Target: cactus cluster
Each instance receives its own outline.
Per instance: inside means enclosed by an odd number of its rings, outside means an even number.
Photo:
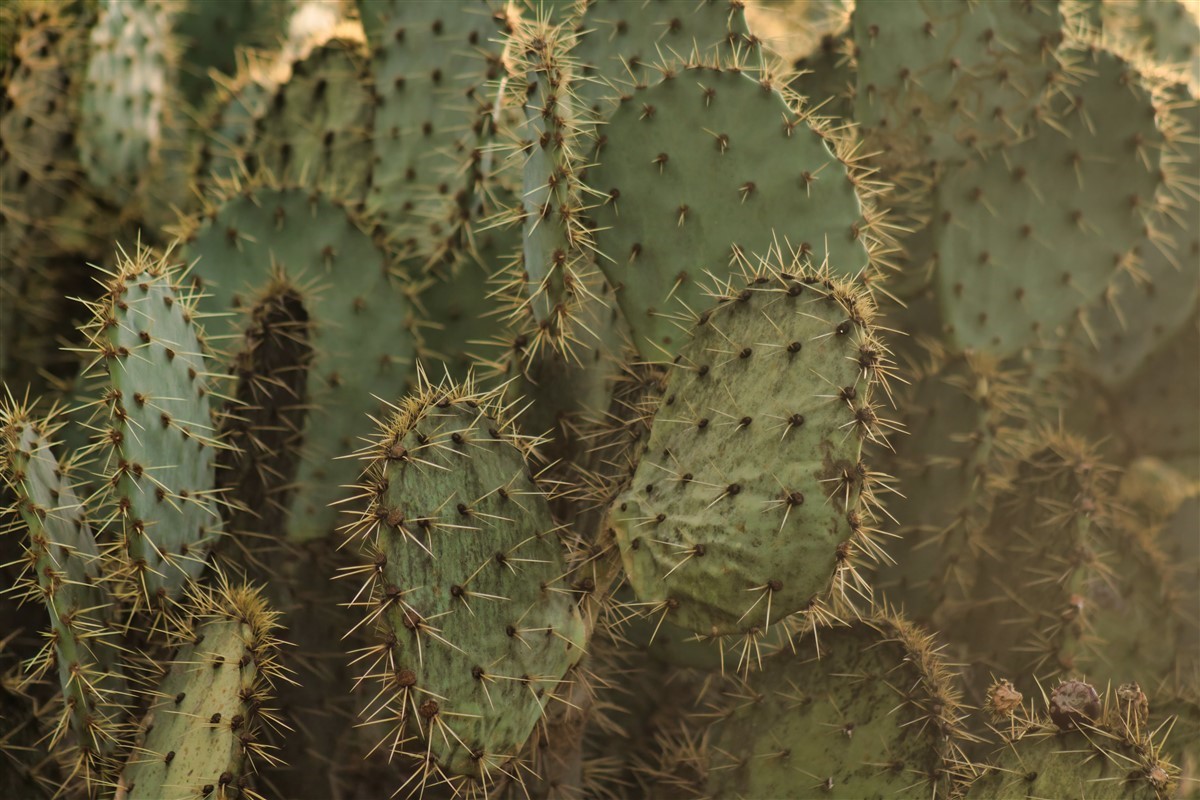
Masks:
[[[1184,798],[1200,792],[1200,58],[1193,0],[142,0],[14,0],[0,10],[5,101],[0,121],[0,795],[18,798],[528,798],[558,800],[638,798]]]

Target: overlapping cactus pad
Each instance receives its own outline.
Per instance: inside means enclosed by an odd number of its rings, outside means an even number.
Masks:
[[[36,800],[644,800],[883,800],[1181,800],[1200,797],[1200,9],[1189,0],[8,0],[0,23],[0,797]]]

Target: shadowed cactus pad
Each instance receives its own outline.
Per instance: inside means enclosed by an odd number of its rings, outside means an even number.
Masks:
[[[652,421],[652,431],[630,483],[609,512],[630,581],[646,612],[701,634],[734,633],[756,634],[772,622],[842,594],[847,584],[862,589],[852,563],[859,555],[878,556],[878,546],[871,537],[870,475],[860,458],[864,439],[876,437],[880,427],[870,395],[887,369],[887,353],[872,329],[873,303],[860,289],[809,273],[796,263],[791,269],[764,269],[715,290],[712,307],[699,315],[668,376],[663,402]]]
[[[355,602],[366,612],[358,626],[371,626],[378,634],[377,643],[356,659],[379,690],[363,716],[377,721],[383,745],[418,770],[419,783],[468,783],[487,788],[520,767],[509,763],[520,754],[571,667],[583,655],[583,623],[564,581],[566,550],[542,489],[530,473],[532,441],[521,437],[496,394],[475,394],[470,385],[428,385],[402,400],[364,455],[370,460],[362,492],[370,504],[347,534],[363,542],[370,561],[348,573],[367,579]]]

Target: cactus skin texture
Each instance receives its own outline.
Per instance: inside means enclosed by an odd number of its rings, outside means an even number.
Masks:
[[[870,475],[860,458],[864,440],[882,435],[870,394],[887,370],[887,351],[874,334],[871,299],[855,287],[794,265],[767,267],[713,289],[714,305],[694,320],[692,333],[668,376],[664,402],[651,423],[651,435],[627,489],[615,501],[610,516],[632,586],[647,612],[700,634],[758,634],[773,621],[862,587],[853,562],[861,555],[876,557],[879,546],[873,542]]]
[[[859,0],[855,5],[852,24],[857,56],[857,81],[854,111],[873,146],[883,149],[885,160],[910,166],[931,159],[964,159],[983,149],[1013,143],[1025,137],[1045,92],[1046,55],[1063,39],[1063,15],[1056,0],[987,4],[979,8],[952,0],[921,0],[907,5],[881,0]]]
[[[284,676],[278,660],[277,616],[254,588],[231,585],[221,578],[213,587],[195,587],[184,606],[185,616],[173,633],[180,646],[173,659],[162,665],[163,678],[156,689],[145,693],[151,704],[139,728],[138,742],[117,783],[116,800],[130,800],[172,797],[229,797],[262,798],[251,782],[255,759],[268,764],[277,761],[262,738],[264,726],[278,726],[271,707],[274,682]]]
[[[1155,85],[1142,82],[1132,65],[1113,53],[1081,48],[1062,50],[1057,56],[1065,65],[1059,94],[1049,100],[1048,118],[1058,120],[1052,129],[1047,121],[1032,139],[1005,149],[982,161],[951,168],[938,188],[936,226],[941,310],[957,347],[989,352],[1003,359],[1030,345],[1059,343],[1065,335],[1059,331],[1082,308],[1099,297],[1138,244],[1147,225],[1155,225],[1154,198],[1169,171],[1159,167],[1168,143],[1156,122]],[[1113,163],[1111,154],[1132,148],[1135,156]],[[1069,264],[1061,264],[1059,253],[1066,246],[1072,254]]]
[[[485,790],[514,774],[509,762],[520,754],[568,671],[583,654],[584,624],[564,584],[566,549],[544,493],[531,473],[532,440],[523,438],[496,394],[477,394],[470,384],[422,384],[418,393],[404,398],[364,454],[369,463],[361,494],[370,501],[360,519],[348,526],[348,537],[363,543],[369,560],[348,574],[367,576],[355,602],[365,611],[360,624],[378,629],[377,643],[357,659],[380,688],[365,718],[388,720],[382,742],[419,768],[419,783],[475,784]]]
[[[956,800],[1187,796],[1200,786],[1200,415],[1200,115],[1195,0],[71,0],[0,1],[0,475],[0,794],[49,800],[301,798],[437,800],[761,800],[790,797]]]

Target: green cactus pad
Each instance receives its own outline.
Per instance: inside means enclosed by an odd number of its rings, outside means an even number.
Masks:
[[[820,116],[848,119],[853,117],[853,94],[856,76],[852,55],[847,50],[852,48],[852,44],[844,37],[843,32],[826,34],[822,37],[813,52],[795,61],[793,65],[796,73],[788,88],[804,99],[805,108]]]
[[[1191,182],[1200,171],[1200,106],[1185,88],[1176,86],[1169,91],[1177,109],[1174,120],[1182,125],[1172,136],[1178,146],[1161,161],[1170,178],[1160,190],[1159,202],[1165,211],[1162,231],[1154,231],[1154,238],[1145,235],[1134,247],[1135,260],[1113,278],[1098,301],[1080,311],[1074,340],[1080,363],[1107,386],[1119,385],[1131,377],[1153,352],[1165,346],[1186,323],[1196,305],[1200,285],[1197,281],[1195,265],[1200,255],[1200,198]]]
[[[470,0],[449,6],[432,2],[407,2],[403,0],[359,0],[359,9],[370,47],[377,102],[371,136],[375,163],[366,207],[397,240],[411,245],[415,255],[424,265],[441,262],[460,234],[463,223],[473,215],[476,184],[480,177],[480,149],[493,99],[484,84],[502,76],[499,38],[504,16],[482,0]]]
[[[203,334],[197,322],[193,290],[180,285],[187,278],[179,268],[143,249],[129,257],[122,253],[119,264],[105,284],[105,296],[93,305],[94,318],[87,332],[96,355],[92,375],[102,386],[91,425],[99,458],[98,473],[109,488],[112,513],[120,520],[122,570],[140,601],[158,607],[162,601],[178,599],[187,583],[203,571],[207,552],[221,529],[215,474],[216,450],[221,446],[214,438],[213,391]]]
[[[69,480],[69,472],[61,467],[51,450],[50,439],[59,425],[53,412],[43,419],[35,418],[26,407],[6,401],[0,408],[0,443],[4,481],[16,497],[15,507],[4,511],[18,514],[28,531],[23,558],[27,572],[14,587],[29,598],[42,601],[50,617],[50,645],[30,667],[37,675],[54,668],[63,694],[64,720],[56,726],[50,743],[56,746],[69,731],[68,747],[75,753],[76,763],[88,785],[100,778],[107,761],[120,746],[120,723],[126,701],[122,674],[108,626],[113,616],[113,603],[102,582],[100,553],[84,509]]]
[[[629,94],[604,127],[604,142],[596,157],[598,163],[586,176],[587,183],[605,196],[594,211],[600,267],[617,291],[617,301],[633,329],[636,347],[646,360],[673,356],[686,340],[686,319],[706,305],[701,286],[707,275],[728,276],[737,254],[765,256],[772,245],[801,251],[819,266],[826,258],[837,276],[855,276],[869,269],[870,232],[852,175],[835,153],[835,143],[794,115],[784,98],[743,72],[688,68],[656,86]]]
[[[630,3],[619,0],[590,0],[576,23],[581,32],[578,44],[571,53],[578,62],[581,80],[575,92],[582,107],[603,117],[623,93],[637,87],[646,87],[662,81],[665,72],[687,61],[727,65],[745,58],[751,48],[742,7],[720,0],[703,0],[694,4],[663,2]]]
[[[263,722],[271,723],[272,681],[281,675],[275,633],[277,612],[271,611],[255,589],[228,586],[222,579],[214,589],[195,589],[188,606],[189,620],[175,632],[181,645],[174,658],[164,665],[162,682],[146,694],[151,703],[139,729],[139,741],[117,783],[117,800],[156,800],[167,797],[251,796],[255,756],[263,763],[279,763],[262,739]]]
[[[889,164],[912,166],[931,160],[962,160],[981,150],[1014,143],[1027,136],[1046,92],[1046,75],[1054,50],[1063,39],[1063,21],[1057,0],[973,4],[949,0],[920,0],[908,4],[884,0],[859,0],[854,7],[852,30],[858,67],[853,118],[862,125],[868,141]]]
[[[700,738],[699,752],[690,760],[696,772],[698,795],[707,797],[786,798],[924,798],[945,796],[950,782],[943,768],[947,759],[956,756],[961,734],[958,695],[950,671],[940,657],[932,637],[901,618],[877,612],[860,623],[805,637],[796,644],[796,654],[781,654],[769,667],[712,705],[718,719]]]
[[[232,192],[188,231],[182,251],[205,289],[199,305],[207,313],[230,315],[212,331],[241,341],[254,309],[269,286],[284,283],[299,293],[310,328],[307,341],[313,353],[305,388],[308,406],[302,447],[293,456],[300,461],[292,487],[286,536],[297,541],[326,536],[337,527],[337,512],[327,507],[342,494],[339,487],[352,483],[357,473],[353,462],[336,459],[354,450],[365,414],[380,410],[380,398],[394,398],[405,389],[414,348],[409,304],[391,276],[393,265],[390,254],[375,242],[360,219],[340,202],[310,189],[259,185]],[[255,508],[262,498],[245,498],[233,496]],[[262,531],[276,537],[283,531]]]
[[[1161,755],[1161,735],[1151,733],[1120,712],[1117,695],[1109,693],[1103,699],[1087,684],[1073,682],[1055,687],[1044,704],[1047,709],[1036,713],[1018,706],[1007,713],[997,708],[991,737],[997,745],[994,755],[983,763],[964,765],[968,781],[963,796],[968,800],[1018,800],[1022,798],[1061,798],[1072,800],[1168,800],[1178,785],[1178,769]],[[1080,713],[1070,723],[1060,710],[1059,692],[1091,694],[1090,710],[1095,718]],[[1049,716],[1057,714],[1061,725]],[[1015,694],[1014,701],[1020,703],[1020,694]]]
[[[249,155],[258,167],[267,169],[278,180],[321,189],[349,200],[359,200],[368,190],[372,162],[370,132],[374,110],[366,64],[366,55],[360,43],[349,39],[333,38],[314,48],[302,59],[294,63],[289,79],[279,85],[270,101],[267,113],[256,121],[254,142]],[[252,96],[242,102],[253,102]]]
[[[839,598],[847,583],[860,579],[852,566],[860,551],[875,557],[878,546],[871,540],[868,474],[860,459],[864,438],[876,438],[878,421],[870,397],[886,364],[886,352],[872,329],[873,302],[860,289],[804,273],[797,263],[791,271],[765,271],[720,291],[713,309],[700,315],[667,380],[665,399],[653,419],[651,433],[629,487],[614,501],[610,516],[632,588],[649,613],[700,634],[742,633],[753,636],[773,622],[830,597]]]
[[[532,442],[519,436],[495,394],[477,396],[470,385],[422,385],[420,391],[403,399],[365,454],[370,463],[362,492],[371,504],[347,530],[348,538],[362,540],[374,567],[355,571],[369,577],[356,602],[366,610],[362,625],[374,624],[382,639],[366,671],[380,682],[379,694],[364,714],[370,720],[385,714],[399,729],[380,730],[385,746],[419,764],[428,756],[427,779],[440,774],[492,787],[522,750],[568,672],[583,654],[584,625],[564,582],[566,550],[542,490],[531,475],[528,458]]]
[[[167,4],[144,0],[101,0],[98,18],[91,32],[90,54],[82,100],[82,126],[86,134],[80,140],[82,162],[92,183],[121,206],[130,203],[149,172],[160,164],[161,149],[171,127],[177,125],[180,110],[174,94],[177,72],[177,47],[172,32],[172,12]]]
[[[956,345],[1005,357],[1029,345],[1062,341],[1061,327],[1075,316],[1076,311],[1097,299],[1154,219],[1151,209],[1160,182],[1159,161],[1165,142],[1155,120],[1155,98],[1130,65],[1114,54],[1098,50],[1061,50],[1059,56],[1080,85],[1065,82],[1051,105],[1059,121],[1042,127],[1033,139],[990,155],[988,160],[950,169],[937,191],[937,281],[943,316]]]

